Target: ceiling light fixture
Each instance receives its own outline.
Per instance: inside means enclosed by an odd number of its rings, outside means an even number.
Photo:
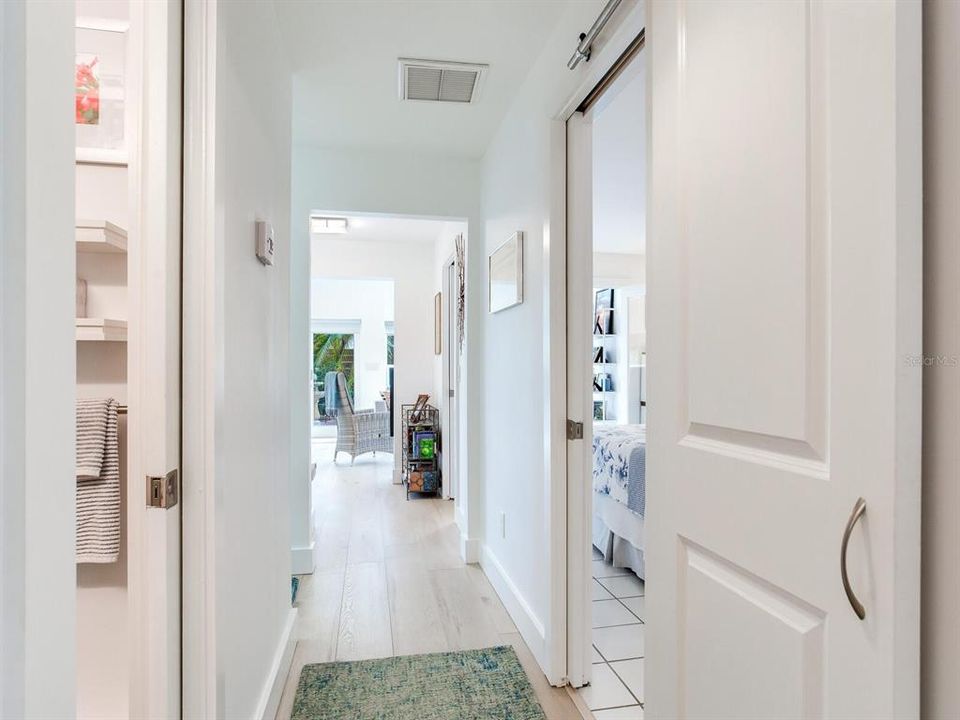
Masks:
[[[310,221],[310,232],[313,234],[344,234],[348,232],[348,222],[347,218],[337,217],[327,217],[311,216]]]

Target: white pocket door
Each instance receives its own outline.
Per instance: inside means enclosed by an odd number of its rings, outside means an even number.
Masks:
[[[648,279],[649,357],[647,713],[650,718],[908,718],[919,713],[920,443],[921,236],[920,3],[859,0],[653,0],[648,16],[652,124]],[[862,496],[866,509],[858,518],[853,509]]]

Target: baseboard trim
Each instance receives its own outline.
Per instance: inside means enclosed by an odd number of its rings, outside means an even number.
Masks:
[[[303,547],[293,547],[291,550],[291,570],[293,575],[297,575],[312,574],[315,568],[314,555],[315,543],[311,542],[309,546]]]
[[[279,707],[284,686],[292,662],[294,649],[296,644],[293,634],[293,630],[297,616],[297,608],[291,608],[288,615],[274,658],[272,665],[259,702],[254,717],[260,720],[274,720]]]
[[[543,624],[507,573],[498,559],[487,545],[483,545],[480,564],[529,648],[542,669],[548,667],[547,659],[545,629]]]
[[[480,541],[475,538],[469,538],[461,532],[460,539],[460,551],[462,560],[467,564],[475,564],[481,562],[481,555],[482,547]]]
[[[594,720],[594,716],[586,704],[582,696],[570,685],[568,684],[564,686],[568,695],[575,706],[580,715],[583,720]]]

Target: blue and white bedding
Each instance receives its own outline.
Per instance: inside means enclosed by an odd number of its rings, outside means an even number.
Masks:
[[[593,449],[594,460],[593,471],[593,488],[595,492],[609,497],[642,517],[645,515],[645,475],[646,429],[644,425],[618,425],[594,424]]]

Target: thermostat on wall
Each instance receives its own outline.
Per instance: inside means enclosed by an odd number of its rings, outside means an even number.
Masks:
[[[256,235],[257,239],[256,248],[256,254],[261,263],[269,266],[273,266],[274,248],[274,231],[272,225],[265,221],[256,221]]]

